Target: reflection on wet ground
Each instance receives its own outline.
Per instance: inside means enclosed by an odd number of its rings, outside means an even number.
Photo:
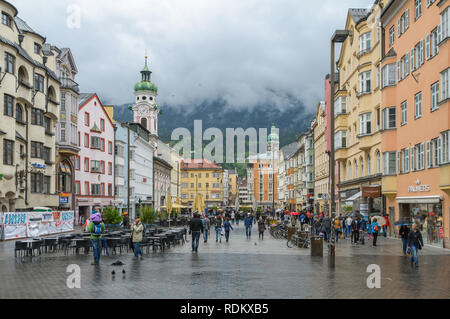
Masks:
[[[206,244],[201,240],[198,254],[192,253],[190,243],[172,248],[164,253],[151,253],[142,261],[134,261],[131,254],[106,257],[102,256],[100,267],[91,266],[92,256],[51,254],[24,260],[14,259],[13,242],[0,243],[0,275],[1,281],[0,298],[194,298],[257,298],[261,299],[280,298],[450,298],[450,254],[448,250],[427,247],[420,252],[420,269],[412,268],[408,258],[401,253],[401,242],[394,240],[381,238],[377,248],[368,245],[354,246],[345,240],[339,241],[336,251],[336,267],[332,271],[328,266],[326,248],[323,257],[311,257],[307,249],[287,248],[285,241],[272,239],[267,232],[263,242],[256,237],[248,241],[245,237],[244,229],[241,224],[232,233],[230,243],[216,243],[214,238]],[[65,283],[69,275],[66,271],[69,264],[78,264],[81,269],[81,289],[69,289]],[[367,289],[366,279],[371,274],[366,271],[369,264],[378,264],[381,268],[381,289]],[[110,266],[117,260],[124,261],[124,266]],[[110,274],[114,269],[116,274]]]

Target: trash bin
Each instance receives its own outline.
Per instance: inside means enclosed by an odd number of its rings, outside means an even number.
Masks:
[[[315,236],[311,237],[311,256],[323,256],[323,237],[318,236]]]

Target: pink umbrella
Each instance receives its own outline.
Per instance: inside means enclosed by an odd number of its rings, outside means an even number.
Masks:
[[[289,214],[294,215],[299,215],[299,213],[297,212],[292,212]]]

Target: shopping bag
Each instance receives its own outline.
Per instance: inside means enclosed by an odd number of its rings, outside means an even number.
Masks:
[[[221,231],[221,235],[224,236],[225,234],[224,228],[222,228]]]

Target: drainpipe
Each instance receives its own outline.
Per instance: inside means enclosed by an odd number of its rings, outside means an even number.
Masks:
[[[28,198],[28,189],[29,191],[28,182],[28,170],[29,150],[29,122],[28,109],[26,104],[24,104],[25,106],[26,120],[26,150],[25,155],[26,153],[25,162],[25,205],[27,206],[29,205]]]

